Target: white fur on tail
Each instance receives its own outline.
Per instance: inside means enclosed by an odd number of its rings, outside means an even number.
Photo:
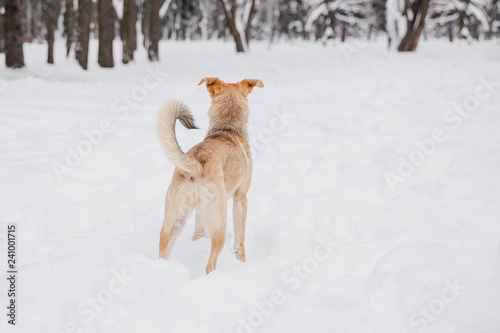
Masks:
[[[191,129],[195,128],[193,116],[185,104],[179,101],[172,100],[166,103],[159,112],[157,120],[157,131],[160,143],[162,144],[165,153],[169,160],[177,167],[194,176],[202,175],[203,167],[199,161],[185,154],[180,147],[176,139],[175,132],[175,123],[177,119],[187,128]]]

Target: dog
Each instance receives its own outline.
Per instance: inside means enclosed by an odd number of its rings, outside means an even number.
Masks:
[[[189,215],[196,208],[194,240],[203,237],[207,227],[211,240],[211,250],[206,270],[207,275],[215,269],[218,257],[224,247],[227,215],[227,200],[233,197],[234,243],[234,251],[236,258],[242,262],[246,261],[244,242],[247,210],[247,194],[252,180],[252,161],[248,137],[247,125],[249,114],[247,96],[252,92],[254,87],[264,87],[261,80],[247,79],[234,83],[226,83],[215,77],[203,78],[198,85],[205,83],[212,101],[208,112],[210,123],[205,139],[184,153],[178,144],[175,134],[175,123],[178,119],[182,125],[189,129],[195,129],[194,118],[186,105],[178,101],[168,101],[160,111],[157,120],[157,130],[160,142],[168,159],[176,166],[166,197],[164,219],[160,235],[159,250],[159,257],[168,259],[176,238],[182,230]]]

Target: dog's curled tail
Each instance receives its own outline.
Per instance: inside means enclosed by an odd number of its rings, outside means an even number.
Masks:
[[[172,163],[179,168],[195,176],[198,176],[202,174],[203,168],[202,164],[197,160],[185,154],[180,147],[175,136],[175,123],[178,118],[182,125],[189,129],[196,129],[193,116],[186,105],[179,101],[172,100],[166,103],[159,112],[157,120],[157,131],[160,142],[164,149],[165,154]]]

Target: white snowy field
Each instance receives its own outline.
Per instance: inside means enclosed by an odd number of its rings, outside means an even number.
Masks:
[[[56,66],[45,64],[46,45],[25,45],[26,69],[12,71],[0,65],[0,146],[1,332],[96,332],[248,332],[407,333],[419,332],[500,333],[500,43],[466,44],[424,41],[416,54],[388,53],[383,42],[365,45],[324,46],[308,43],[269,45],[253,42],[251,54],[235,55],[232,42],[161,43],[159,67],[147,63],[144,50],[139,52],[133,65],[120,64],[120,44],[115,44],[116,69],[101,69],[96,65],[97,44],[92,44],[88,71],[81,70],[73,59],[65,59],[63,41],[56,42]],[[197,83],[206,76],[217,76],[230,83],[249,77],[263,80],[265,87],[250,94],[250,129],[254,154],[253,182],[250,190],[246,239],[247,263],[238,262],[232,252],[232,217],[229,213],[227,239],[215,272],[204,275],[210,244],[208,238],[193,242],[194,216],[190,218],[168,261],[157,259],[159,232],[162,225],[164,198],[174,168],[162,152],[155,133],[156,112],[170,98],[182,99],[192,110],[200,130],[189,131],[178,125],[178,139],[185,150],[202,140],[208,124],[209,93]],[[7,225],[17,224],[17,264],[16,327],[7,324]]]

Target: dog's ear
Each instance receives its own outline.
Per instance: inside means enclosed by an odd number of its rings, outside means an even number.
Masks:
[[[254,87],[264,87],[264,86],[261,80],[253,79],[245,79],[239,82],[245,91],[245,96],[252,92]]]
[[[202,79],[198,85],[201,85],[204,81],[206,84],[206,86],[209,93],[212,98],[219,92],[221,87],[223,83],[219,78],[215,77],[210,77]]]

